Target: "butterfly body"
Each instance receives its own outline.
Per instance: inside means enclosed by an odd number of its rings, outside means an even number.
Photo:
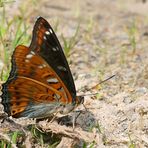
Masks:
[[[42,118],[50,116],[55,113],[67,113],[71,111],[76,107],[83,102],[84,98],[76,96],[76,92],[74,83],[70,69],[61,46],[53,30],[47,21],[43,18],[39,17],[36,22],[33,30],[33,34],[32,41],[29,47],[21,45],[17,46],[13,53],[11,63],[12,61],[12,68],[9,75],[8,79],[2,86],[2,103],[4,107],[4,111],[10,116],[17,118],[21,117],[38,118]]]

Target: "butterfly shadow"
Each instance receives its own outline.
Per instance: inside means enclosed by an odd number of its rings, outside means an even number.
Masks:
[[[68,115],[61,117],[57,119],[58,123],[58,124],[67,126],[68,127],[72,127],[74,129],[78,127],[85,131],[90,131],[90,127],[91,129],[92,125],[95,125],[97,121],[96,120],[93,113],[87,110],[76,110],[78,111],[74,111]]]

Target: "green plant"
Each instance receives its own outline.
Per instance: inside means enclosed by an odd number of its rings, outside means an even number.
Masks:
[[[8,134],[10,136],[4,135],[3,136],[3,137],[0,141],[0,147],[3,148],[7,148],[5,147],[10,148],[15,146],[16,148],[17,141],[20,136],[22,136],[22,134],[18,131],[14,131],[16,132],[12,132]]]
[[[39,143],[41,147],[44,147],[45,143],[47,145],[48,143],[48,147],[51,148],[55,148],[57,144],[58,146],[59,142],[59,138],[58,138],[51,133],[47,133],[42,131],[35,126],[37,125],[32,125],[31,127],[31,131],[32,135],[36,142],[37,143]]]
[[[74,48],[74,47],[78,41],[77,40],[78,33],[79,31],[79,27],[81,26],[78,25],[74,34],[71,38],[67,39],[62,35],[62,39],[64,44],[64,49],[66,57],[67,55],[68,57],[71,49]]]
[[[89,143],[91,144],[87,144],[85,141],[83,144],[83,148],[95,148],[96,147],[96,143],[94,142]]]
[[[136,51],[136,43],[137,45],[136,41],[136,37],[137,29],[135,20],[134,19],[131,25],[127,30],[129,38],[129,41],[132,47],[132,50],[134,54]]]
[[[10,1],[6,0],[8,1],[4,0],[0,0],[0,7],[4,7],[4,5],[8,3],[15,2],[12,0],[8,0]]]
[[[0,55],[1,61],[4,65],[2,69],[1,70],[1,80],[6,80],[9,74],[10,66],[10,58],[15,47],[19,44],[21,44],[29,42],[29,36],[27,34],[27,29],[28,29],[23,18],[17,17],[15,17],[12,19],[11,20],[6,17],[6,14],[4,6],[3,8],[3,12],[1,16],[0,17],[0,51]],[[13,27],[16,26],[16,28]]]
[[[129,144],[128,148],[135,148],[136,147],[132,139],[131,138],[130,134],[128,134],[129,139],[130,141],[129,140]]]
[[[19,132],[17,131],[16,131],[12,133],[11,136],[11,140],[13,144],[16,144],[17,142],[17,140]],[[7,147],[7,148],[11,148],[11,143],[9,143]]]
[[[88,23],[86,29],[88,33],[91,33],[93,29],[94,25],[94,20],[92,16],[91,16],[88,21]]]

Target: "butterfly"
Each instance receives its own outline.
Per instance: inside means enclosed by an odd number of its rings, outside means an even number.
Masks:
[[[17,118],[23,117],[34,118],[42,118],[50,116],[55,113],[59,113],[66,114],[70,112],[74,109],[80,104],[84,102],[84,96],[76,96],[76,91],[74,81],[67,61],[62,48],[52,28],[48,22],[44,18],[40,17],[36,21],[33,30],[33,35],[31,43],[29,47],[22,45],[17,46],[14,51],[12,57],[11,61],[12,65],[10,73],[8,78],[6,82],[2,86],[2,103],[4,107],[4,111],[10,116]]]

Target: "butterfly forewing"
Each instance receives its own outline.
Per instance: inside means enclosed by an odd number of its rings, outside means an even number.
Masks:
[[[74,83],[71,72],[64,54],[61,46],[53,30],[47,21],[41,17],[39,18],[38,18],[35,24],[35,26],[33,30],[33,36],[30,48],[31,49],[38,52],[38,54],[46,60],[46,61],[52,68],[57,74],[65,85],[72,96],[72,97],[74,100],[76,96],[76,92]]]

